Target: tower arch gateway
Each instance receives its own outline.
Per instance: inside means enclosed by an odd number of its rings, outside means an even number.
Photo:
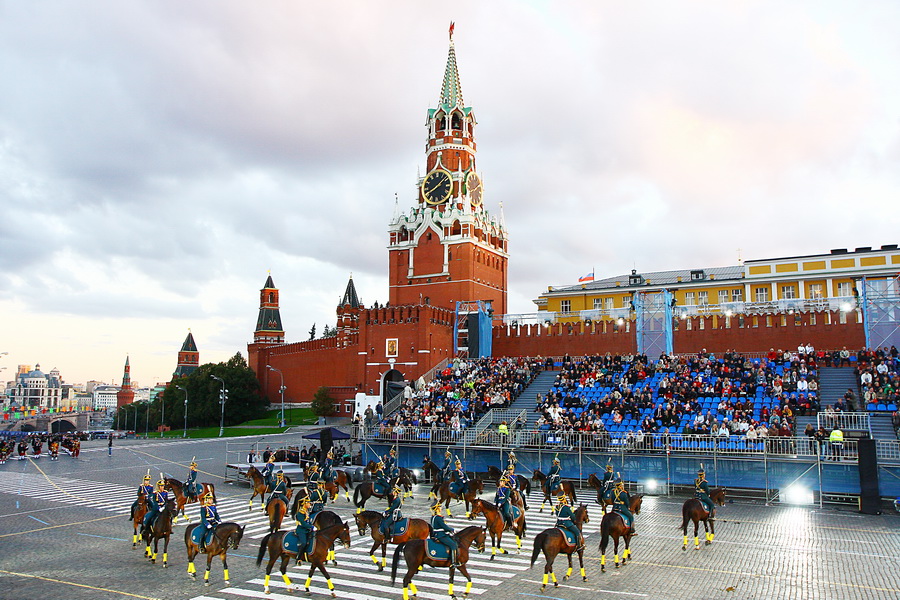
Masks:
[[[407,214],[395,214],[389,225],[389,301],[391,305],[423,304],[428,297],[428,304],[454,310],[458,301],[490,301],[496,314],[507,313],[507,285],[508,235],[502,216],[494,216],[486,208],[482,177],[477,168],[475,130],[477,123],[473,109],[465,105],[457,65],[453,32],[451,27],[448,57],[437,106],[428,110],[426,117],[426,172],[417,179],[418,198]]]

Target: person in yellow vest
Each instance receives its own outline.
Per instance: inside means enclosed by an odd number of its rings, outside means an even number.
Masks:
[[[831,432],[829,436],[829,442],[831,447],[833,458],[836,462],[842,459],[844,437],[842,431],[837,425]]]
[[[498,427],[498,433],[502,435],[504,438],[508,437],[509,433],[508,427],[506,421],[502,421]]]

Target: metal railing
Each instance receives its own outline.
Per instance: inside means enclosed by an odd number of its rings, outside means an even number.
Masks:
[[[846,431],[865,431],[871,433],[871,421],[869,412],[834,412],[820,411],[817,415],[817,426],[829,430],[836,428]]]
[[[490,410],[479,420],[475,426],[464,430],[466,442],[471,443],[484,438],[484,436],[490,434],[489,428],[504,421],[508,424],[510,432],[514,430],[513,423],[520,420],[524,423],[527,421],[527,410],[523,409],[516,409],[506,408],[504,409],[494,409]]]
[[[419,445],[445,445],[533,449],[564,452],[586,451],[624,453],[669,454],[711,454],[723,456],[765,455],[786,458],[813,458],[820,456],[826,459],[855,462],[858,454],[857,440],[845,439],[841,447],[808,437],[768,437],[748,439],[744,436],[724,436],[669,434],[630,435],[622,433],[593,434],[580,432],[558,432],[548,431],[512,432],[508,435],[499,433],[496,429],[482,430],[474,435],[466,435],[466,431],[443,428],[382,427],[366,428],[359,425],[352,430],[352,437],[359,442]],[[900,463],[900,440],[878,440],[877,449],[879,461]]]

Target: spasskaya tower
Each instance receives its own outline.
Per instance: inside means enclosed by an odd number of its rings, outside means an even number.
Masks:
[[[401,213],[397,202],[389,227],[389,301],[391,306],[429,304],[454,310],[456,301],[490,301],[496,315],[507,313],[508,237],[500,204],[499,216],[490,215],[485,206],[485,185],[477,168],[475,133],[476,119],[472,108],[464,105],[453,38],[454,27],[451,23],[449,52],[438,104],[427,111],[426,173],[418,178],[416,203],[408,212]]]

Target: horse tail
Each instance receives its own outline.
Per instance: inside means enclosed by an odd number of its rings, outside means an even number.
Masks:
[[[602,554],[605,554],[606,549],[608,545],[610,535],[609,533],[611,520],[604,517],[601,522],[601,526],[600,530],[601,534],[601,538],[599,548]]]
[[[574,486],[575,485],[570,482],[569,483],[571,487],[572,498],[573,504],[578,501],[577,500],[576,491]]]
[[[397,546],[394,555],[392,559],[391,572],[391,581],[392,585],[395,583],[396,575],[399,562],[399,558],[401,553],[404,549],[406,545],[406,541]]]
[[[683,520],[680,529],[686,532],[689,520],[690,520],[689,511],[689,502],[685,502],[682,508],[682,512]]]
[[[361,490],[362,486],[360,485],[355,488],[354,493],[354,505],[358,508],[361,506],[360,501]]]
[[[527,495],[530,495],[531,491],[531,481],[527,478],[525,478],[525,490]]]
[[[268,543],[273,534],[270,533],[265,535],[261,541],[260,547],[256,561],[256,566],[259,567],[260,566],[265,555],[267,549]]]
[[[345,478],[347,482],[349,489],[354,489],[352,476],[347,472],[345,470]]]
[[[534,546],[530,566],[533,566],[536,561],[538,556],[542,549],[547,536],[546,532],[542,532],[538,534],[534,540]]]

